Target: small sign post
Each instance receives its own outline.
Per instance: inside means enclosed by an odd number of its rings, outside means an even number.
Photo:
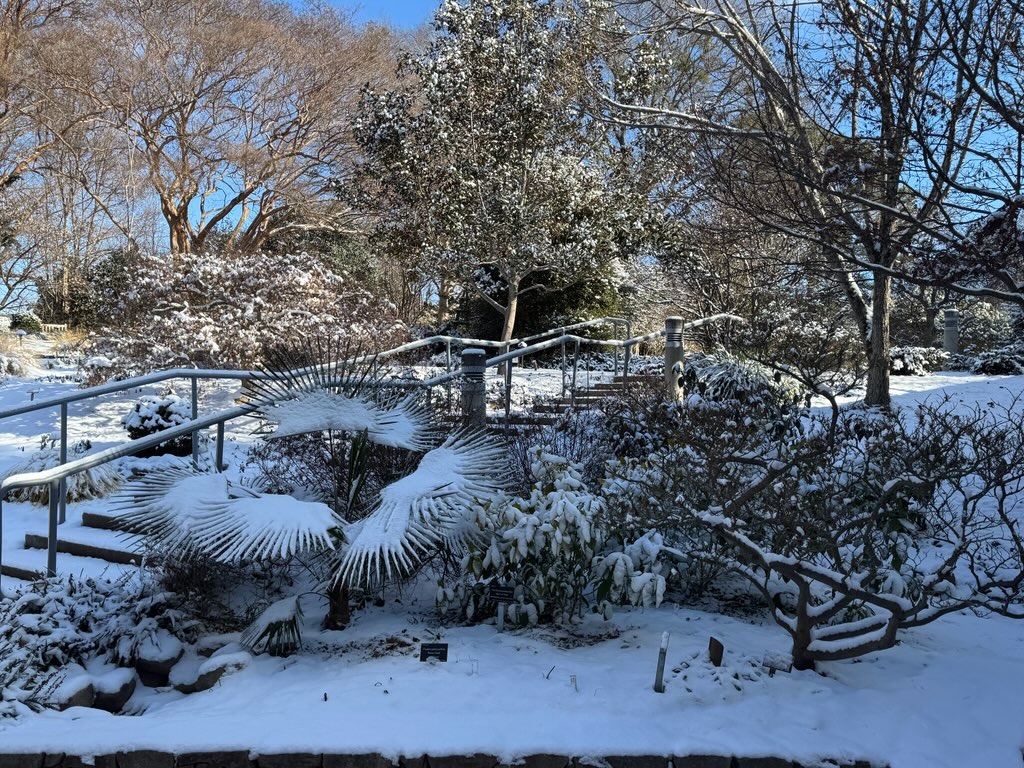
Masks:
[[[716,638],[712,636],[709,641],[709,655],[711,663],[716,667],[720,667],[722,663],[724,654],[724,644]]]
[[[506,604],[514,602],[514,586],[503,586],[491,585],[489,588],[489,594],[490,598],[498,603],[497,624],[497,630],[500,634],[504,629],[504,623],[506,611]]]
[[[435,660],[441,662],[447,662],[448,658],[448,643],[422,643],[420,649],[420,655],[419,660],[422,662],[430,660]]]
[[[662,635],[660,649],[658,658],[654,688],[655,692],[664,693],[665,689],[664,682],[664,674],[667,652],[669,641],[670,633],[666,631]]]

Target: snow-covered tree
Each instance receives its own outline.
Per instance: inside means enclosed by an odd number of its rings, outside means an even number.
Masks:
[[[412,80],[411,94],[367,92],[357,135],[368,159],[361,170],[362,183],[384,216],[377,231],[384,240],[421,254],[419,263],[440,274],[440,282],[459,280],[503,317],[502,340],[512,337],[520,296],[529,291],[552,290],[573,282],[616,254],[616,231],[633,226],[626,211],[613,208],[608,183],[583,140],[582,120],[576,107],[586,76],[579,31],[558,3],[546,0],[444,0],[435,18],[435,33],[424,56],[405,60],[402,69]]]

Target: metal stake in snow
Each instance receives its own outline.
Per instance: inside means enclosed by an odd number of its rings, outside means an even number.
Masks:
[[[656,677],[654,685],[655,692],[664,693],[665,689],[664,682],[664,673],[668,646],[670,636],[670,632],[663,632],[661,642],[657,666]]]
[[[959,343],[959,317],[958,310],[954,309],[947,309],[944,311],[943,346],[943,350],[950,354],[957,354]]]
[[[683,394],[681,370],[684,363],[683,334],[683,318],[679,316],[668,316],[665,321],[665,332],[666,344],[664,358],[664,373],[665,395],[668,400],[673,401],[678,400]]]
[[[506,604],[514,602],[514,587],[510,586],[503,586],[491,585],[489,588],[489,597],[498,603],[497,612],[497,630],[499,633],[503,632],[506,613]]]
[[[462,351],[461,360],[461,367],[463,376],[462,387],[462,404],[463,420],[466,425],[483,426],[486,421],[486,414],[484,374],[486,366],[486,355],[483,349],[476,348],[467,348]]]

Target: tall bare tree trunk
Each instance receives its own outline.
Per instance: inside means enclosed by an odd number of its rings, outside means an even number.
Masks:
[[[871,330],[868,346],[868,376],[865,403],[869,405],[888,406],[891,402],[889,390],[890,379],[889,366],[890,338],[890,323],[891,277],[880,273],[875,273],[872,297]]]

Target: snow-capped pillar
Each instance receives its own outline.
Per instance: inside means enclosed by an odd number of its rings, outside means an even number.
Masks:
[[[944,315],[943,350],[950,354],[957,354],[959,347],[959,314],[957,309],[945,309]]]
[[[670,316],[665,319],[665,334],[666,342],[664,360],[664,378],[666,399],[676,400],[682,397],[683,393],[682,381],[683,377],[684,354],[683,341],[683,318],[678,316]]]
[[[475,348],[467,348],[462,351],[461,361],[462,379],[462,411],[464,424],[469,425],[483,426],[486,420],[484,375],[486,366],[486,355],[483,349]]]

